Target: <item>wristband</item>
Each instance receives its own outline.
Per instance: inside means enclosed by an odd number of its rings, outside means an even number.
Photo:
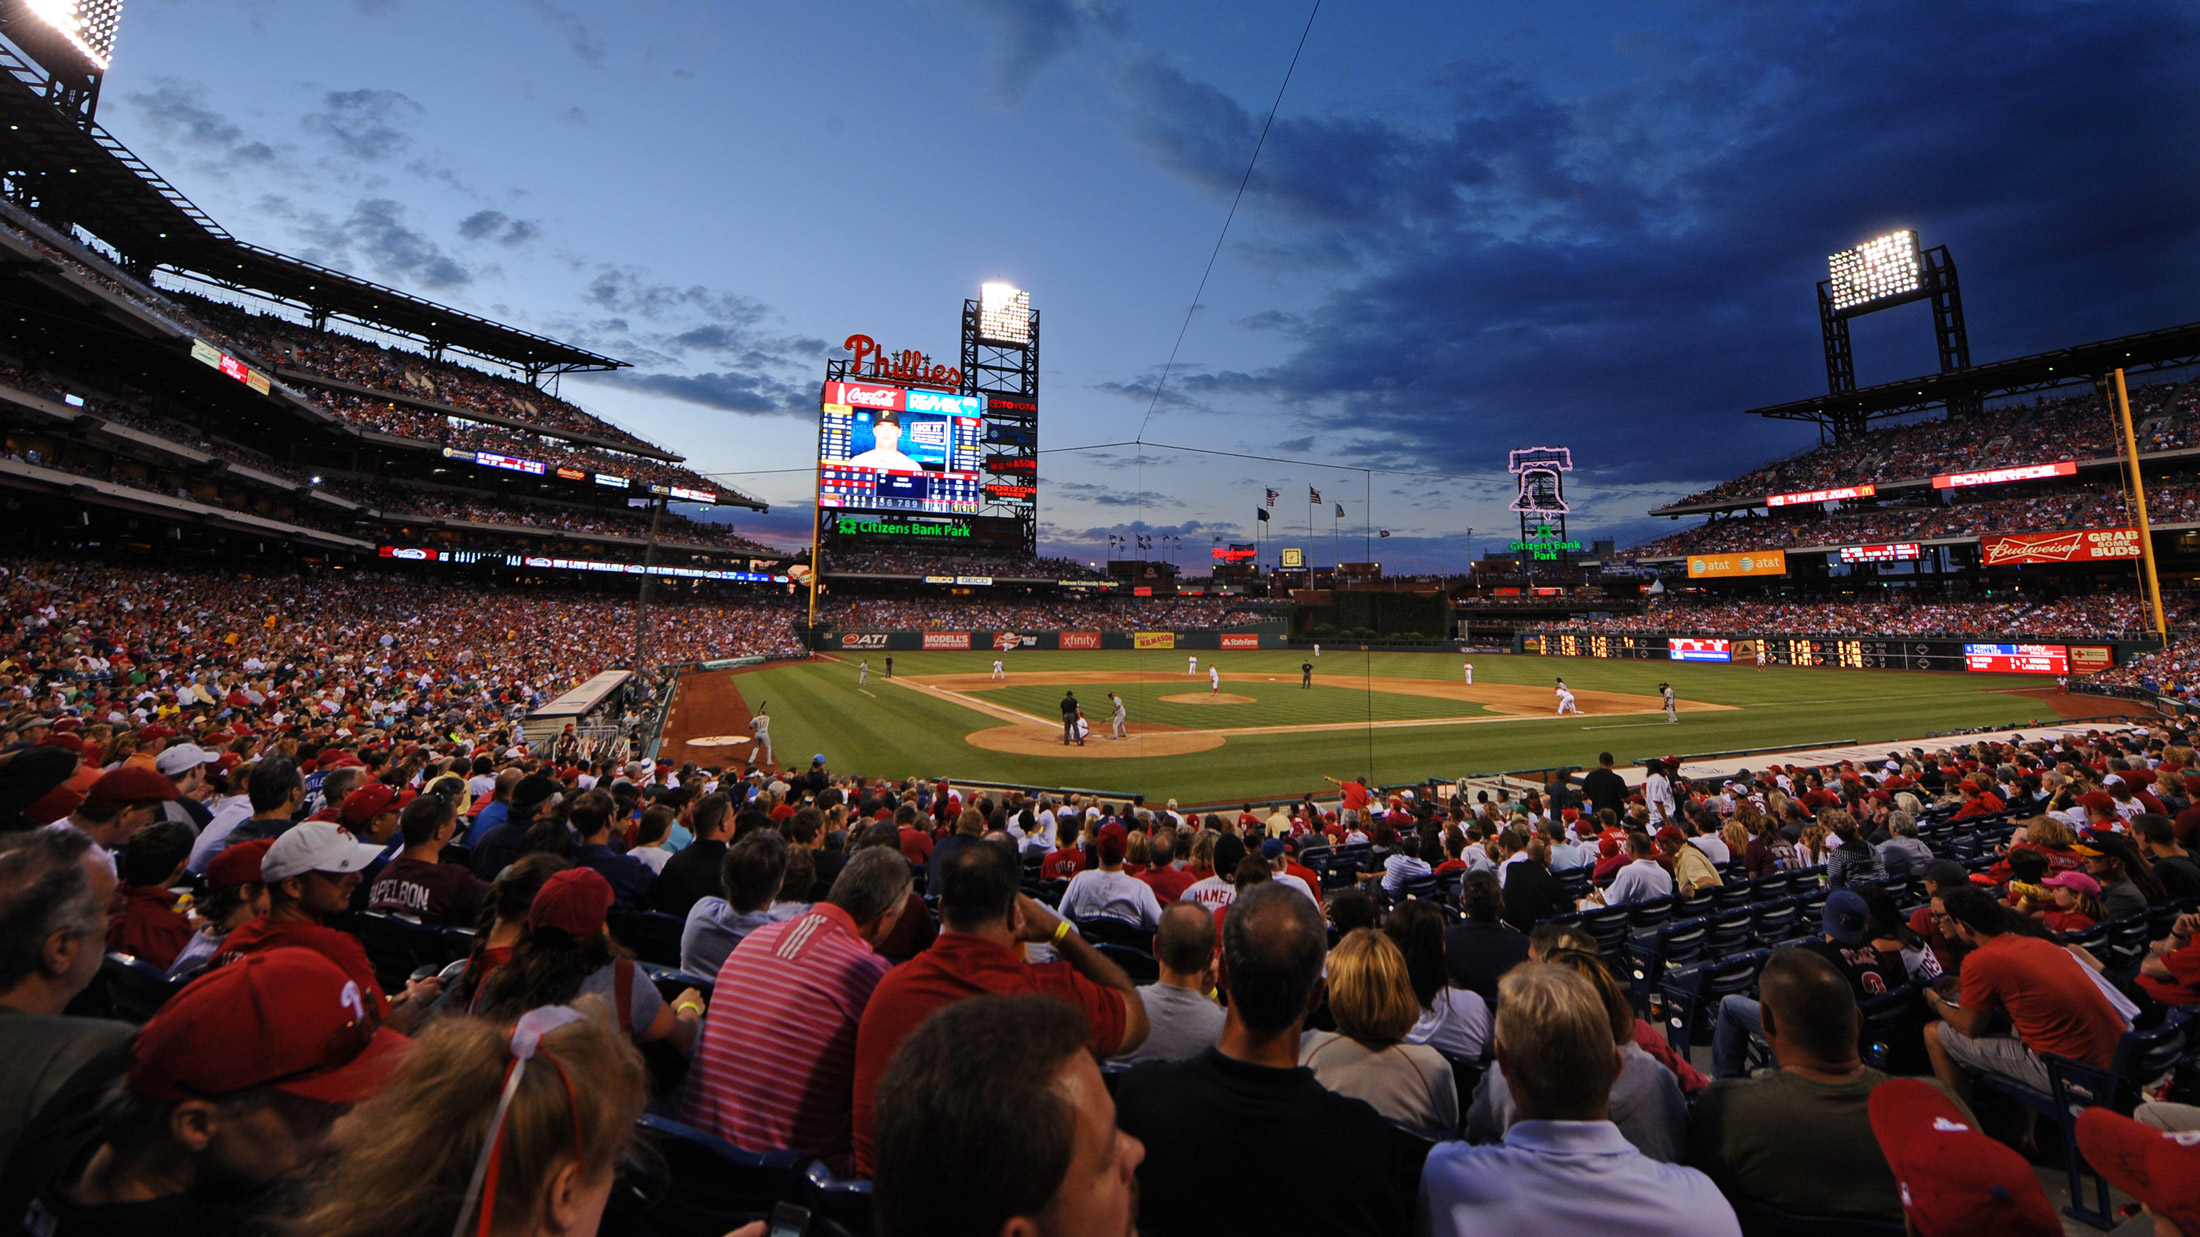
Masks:
[[[700,1018],[706,1011],[706,1007],[700,1003],[692,1000],[675,1004],[674,1009],[676,1014],[687,1012],[691,1010]]]
[[[1071,925],[1067,919],[1059,920],[1057,927],[1052,934],[1051,939],[1052,944],[1059,946],[1071,932]]]

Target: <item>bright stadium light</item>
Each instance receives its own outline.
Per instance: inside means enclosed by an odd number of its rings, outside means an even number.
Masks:
[[[1031,338],[1031,310],[1029,293],[1005,283],[986,283],[981,286],[980,308],[978,330],[980,337],[988,340],[1016,344],[1028,344]]]
[[[1836,313],[1891,298],[1917,293],[1922,287],[1922,258],[1916,232],[1903,229],[1829,256],[1829,296]]]
[[[112,53],[122,0],[24,0],[28,11],[60,36],[102,72],[109,66]]]

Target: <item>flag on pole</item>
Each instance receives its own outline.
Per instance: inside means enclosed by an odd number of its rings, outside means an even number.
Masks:
[[[1336,518],[1341,519],[1345,517],[1345,510],[1339,502],[1335,506],[1335,514]]]
[[[1309,499],[1310,505],[1318,505],[1323,501],[1322,496],[1319,490],[1309,487],[1310,498]]]
[[[1378,534],[1379,538],[1389,538],[1392,534],[1390,530],[1384,529],[1386,530],[1379,530]]]
[[[1274,507],[1280,496],[1278,491],[1272,488],[1266,489],[1266,505],[1270,508]]]
[[[1269,510],[1264,507],[1256,507],[1256,511],[1257,521],[1265,523],[1271,521],[1271,516]],[[1269,491],[1272,496],[1274,491]]]

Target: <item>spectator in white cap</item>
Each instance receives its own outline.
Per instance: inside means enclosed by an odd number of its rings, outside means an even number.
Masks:
[[[164,748],[154,760],[155,770],[175,783],[181,797],[163,804],[159,818],[190,824],[195,832],[205,829],[212,821],[212,811],[204,804],[214,788],[207,776],[207,770],[220,762],[220,754],[194,744],[184,743]]]
[[[441,981],[433,977],[412,982],[395,1001],[387,1000],[375,978],[373,966],[357,936],[324,925],[327,918],[346,911],[364,870],[383,852],[380,846],[358,842],[333,822],[307,821],[293,827],[274,840],[261,861],[261,876],[269,897],[269,912],[231,932],[211,965],[217,969],[258,951],[289,946],[308,948],[328,956],[346,971],[393,1029],[408,1033],[440,993]]]

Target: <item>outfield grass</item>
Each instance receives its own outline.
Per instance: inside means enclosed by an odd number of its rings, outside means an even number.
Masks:
[[[2051,684],[2039,676],[1709,665],[1488,655],[1474,657],[1477,682],[1547,686],[1561,673],[1574,689],[1654,696],[1659,680],[1671,680],[1680,698],[1736,707],[1690,714],[1669,726],[1661,715],[1501,718],[1473,703],[1364,691],[1362,677],[1461,680],[1459,654],[1360,653],[1328,649],[1317,664],[1315,691],[1298,688],[1298,652],[1227,652],[1216,658],[1225,675],[1276,675],[1275,684],[1225,679],[1224,690],[1258,698],[1250,705],[1171,705],[1159,695],[1207,691],[1205,652],[1197,678],[1184,674],[1186,654],[1130,651],[1010,653],[1008,687],[972,694],[1044,718],[1056,717],[1063,671],[1171,672],[1170,682],[1120,685],[1133,720],[1201,728],[1488,717],[1488,722],[1233,736],[1219,749],[1179,756],[1083,760],[975,749],[963,736],[1004,723],[937,694],[883,681],[883,657],[871,656],[871,684],[859,690],[853,660],[787,664],[741,675],[736,681],[751,707],[768,700],[778,758],[795,766],[824,751],[835,770],[874,776],[919,775],[1124,791],[1194,802],[1216,802],[1326,788],[1322,775],[1369,774],[1383,782],[1592,761],[1601,749],[1625,762],[1648,756],[1816,743],[1912,739],[1933,731],[2055,719],[2046,701],[1995,692]],[[896,653],[896,675],[986,674],[994,653]],[[1075,685],[1096,731],[1105,731],[1107,683]]]

